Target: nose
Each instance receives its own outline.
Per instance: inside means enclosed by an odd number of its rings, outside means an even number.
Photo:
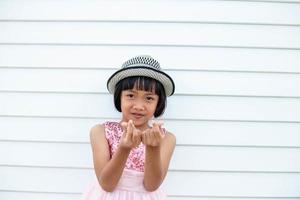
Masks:
[[[136,110],[144,110],[144,106],[143,102],[142,102],[138,100],[137,100],[134,105],[133,108]]]

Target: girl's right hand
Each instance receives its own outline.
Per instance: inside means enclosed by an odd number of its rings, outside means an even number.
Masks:
[[[129,120],[129,122],[122,122],[121,125],[123,129],[123,134],[120,141],[120,146],[124,148],[128,148],[129,149],[137,147],[141,142],[141,134],[142,134],[140,130],[136,129],[134,125],[132,120]]]

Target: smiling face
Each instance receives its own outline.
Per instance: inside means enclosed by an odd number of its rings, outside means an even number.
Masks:
[[[151,91],[139,90],[137,86],[136,85],[133,89],[123,90],[121,94],[121,105],[122,117],[122,121],[126,121],[133,120],[135,126],[140,129],[142,130],[148,127],[148,122],[153,116],[155,112],[158,103],[159,97],[155,92],[154,90]]]
[[[128,122],[130,119],[134,121],[134,124],[140,128],[147,128],[149,120],[153,117],[159,117],[164,113],[166,105],[166,96],[164,88],[162,84],[158,81],[154,79],[148,77],[140,76],[135,76],[131,77],[128,77],[119,81],[116,85],[114,95],[114,104],[116,109],[120,112],[122,112],[122,121]]]

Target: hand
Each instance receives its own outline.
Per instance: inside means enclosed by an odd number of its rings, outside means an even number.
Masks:
[[[140,130],[136,128],[135,127],[132,120],[129,120],[129,122],[122,122],[121,125],[123,129],[124,132],[121,138],[120,142],[120,146],[126,148],[130,149],[133,148],[137,147],[141,142],[141,136],[142,134]]]
[[[161,122],[154,122],[153,125],[154,126],[150,129],[145,130],[142,134],[142,141],[144,145],[149,146],[156,147],[160,145],[162,140],[164,137],[163,133],[162,128],[163,123]]]

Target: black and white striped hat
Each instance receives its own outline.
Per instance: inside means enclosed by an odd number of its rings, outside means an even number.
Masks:
[[[157,61],[150,56],[146,55],[142,55],[144,56],[138,56],[130,59],[123,64],[120,70],[117,71],[108,79],[107,84],[108,91],[112,94],[114,93],[115,87],[118,82],[123,79],[128,77],[137,76],[142,76],[149,77],[155,79],[160,82],[163,86],[165,90],[166,94],[166,96],[170,96],[174,93],[175,87],[175,85],[171,77],[167,74],[163,72],[158,61]]]

